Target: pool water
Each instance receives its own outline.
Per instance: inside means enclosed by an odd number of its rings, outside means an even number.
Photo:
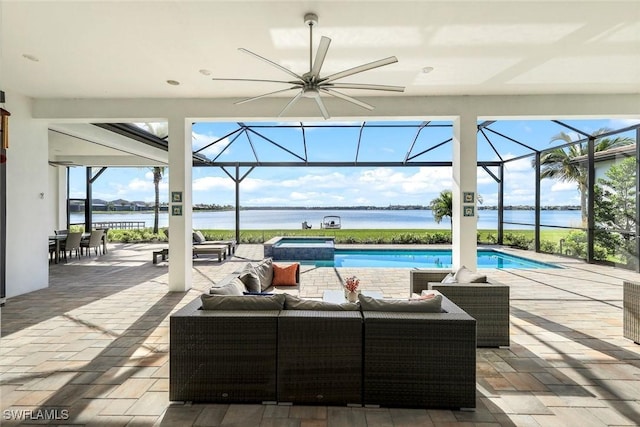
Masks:
[[[341,249],[335,249],[334,261],[312,261],[303,263],[323,267],[375,267],[398,268],[435,268],[452,269],[452,255],[451,250],[394,250],[366,249],[361,250]],[[478,249],[477,268],[541,269],[560,268],[555,265],[539,262],[493,250]]]

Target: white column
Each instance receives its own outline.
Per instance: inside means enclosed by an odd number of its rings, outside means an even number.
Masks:
[[[55,211],[55,229],[67,229],[67,167],[55,167],[56,179],[56,184],[55,193],[51,196],[56,199],[54,203]]]
[[[464,266],[475,271],[477,267],[477,167],[477,117],[473,114],[463,114],[453,121],[453,183],[452,194],[453,198],[452,215],[453,228],[452,245],[452,260],[454,269]],[[465,193],[473,193],[473,202],[468,202],[463,199]],[[465,216],[468,211],[472,206],[473,216]]]
[[[168,120],[169,140],[169,259],[169,290],[173,292],[181,292],[189,290],[192,285],[192,153],[191,122],[187,122],[184,117],[173,117]],[[173,197],[179,196],[180,202]]]

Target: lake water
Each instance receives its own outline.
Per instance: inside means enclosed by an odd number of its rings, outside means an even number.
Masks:
[[[343,229],[450,229],[450,222],[447,217],[437,225],[430,210],[242,210],[240,214],[240,229],[301,229],[302,222],[306,221],[314,229],[318,229],[324,215],[340,215]],[[204,212],[198,211],[193,213],[193,229],[208,229],[231,230],[235,229],[235,211]],[[541,225],[575,227],[580,226],[580,211],[570,210],[564,211],[541,211]],[[153,227],[154,212],[132,212],[126,213],[93,214],[93,222],[112,221],[144,221],[147,227]],[[504,212],[504,221],[534,224],[534,211],[512,210]],[[487,210],[479,210],[478,215],[478,229],[497,229],[497,211]],[[159,215],[159,227],[168,227],[168,215],[165,211]],[[71,223],[84,223],[84,213],[75,213],[71,215]],[[519,225],[505,224],[505,229],[522,229],[533,228]]]

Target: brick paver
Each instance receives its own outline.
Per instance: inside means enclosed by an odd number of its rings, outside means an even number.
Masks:
[[[640,280],[640,274],[547,255],[507,251],[558,264],[566,268],[550,270],[488,270],[487,274],[511,286],[511,347],[477,350],[477,410],[472,412],[443,410],[249,405],[213,405],[168,402],[168,316],[230,273],[242,267],[246,261],[262,259],[262,245],[239,245],[236,255],[221,263],[204,257],[193,260],[193,290],[177,293],[168,293],[168,263],[151,264],[152,251],[164,245],[138,244],[112,244],[108,254],[98,257],[86,257],[50,267],[50,287],[10,299],[1,310],[0,373],[0,403],[4,425],[42,425],[42,419],[30,419],[47,409],[60,416],[49,424],[124,426],[167,425],[327,426],[342,425],[384,426],[431,425],[574,426],[640,426],[640,346],[622,337],[622,279]],[[325,289],[339,289],[346,276],[359,276],[363,289],[381,291],[388,298],[403,298],[408,295],[409,269],[321,268],[302,266],[300,295],[319,299]]]

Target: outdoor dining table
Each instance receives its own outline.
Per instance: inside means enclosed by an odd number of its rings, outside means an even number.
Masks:
[[[65,241],[67,237],[68,236],[63,234],[61,235],[52,235],[48,236],[49,242],[50,244],[53,243],[55,244],[55,248],[54,263],[59,263],[60,251],[60,246],[61,242]]]
[[[49,235],[48,237],[50,245],[51,243],[55,243],[55,248],[54,263],[57,264],[59,263],[60,253],[60,248],[61,242],[64,242],[68,236],[65,234],[59,234],[57,235]],[[107,238],[106,233],[103,233],[102,239],[103,253],[107,253]],[[91,233],[83,232],[82,236],[82,240],[88,239]]]

